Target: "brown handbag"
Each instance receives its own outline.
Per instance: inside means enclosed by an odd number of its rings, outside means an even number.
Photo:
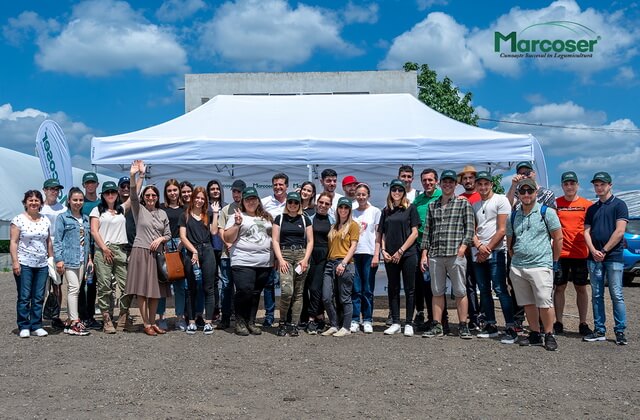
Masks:
[[[185,272],[181,254],[179,251],[169,252],[164,249],[156,253],[156,260],[158,268],[158,278],[161,283],[168,283],[183,279],[185,278]]]

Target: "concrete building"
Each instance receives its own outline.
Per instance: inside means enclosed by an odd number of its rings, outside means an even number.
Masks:
[[[362,94],[407,93],[417,97],[417,75],[415,71],[397,71],[328,72],[252,73],[185,74],[185,113],[193,110],[215,96],[220,94],[233,95],[265,95]]]

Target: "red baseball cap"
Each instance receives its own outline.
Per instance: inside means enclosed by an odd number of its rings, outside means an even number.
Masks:
[[[348,175],[350,176],[345,176],[342,181],[342,186],[344,186],[355,183],[358,183],[358,181],[355,176],[354,176]]]

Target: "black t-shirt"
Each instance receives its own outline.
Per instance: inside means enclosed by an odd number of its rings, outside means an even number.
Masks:
[[[378,231],[385,236],[385,241],[386,252],[392,255],[397,252],[411,234],[411,228],[420,226],[420,220],[416,208],[411,204],[407,209],[397,208],[391,211],[386,207],[382,212],[380,221]],[[403,256],[411,256],[418,251],[415,243],[404,251]]]
[[[172,238],[176,238],[179,237],[179,222],[181,217],[184,212],[184,208],[180,207],[172,208],[163,204],[161,207],[166,213],[168,217],[171,233]]]
[[[187,239],[195,246],[206,244],[210,244],[210,232],[208,227],[204,225],[202,221],[196,219],[191,215],[187,218],[187,212],[184,212],[179,221],[179,227],[185,227]]]
[[[311,207],[311,208],[304,209],[303,212],[306,216],[311,217],[315,215],[316,213],[316,209],[315,207]]]
[[[302,215],[297,215],[292,217],[287,214],[277,215],[274,221],[274,224],[280,226],[280,245],[285,247],[296,246],[306,247],[305,226],[311,226],[312,224],[311,220],[306,216],[304,216],[304,224],[303,222]]]
[[[322,215],[317,212],[314,217],[313,222],[314,248],[328,248],[328,235],[331,228],[331,224],[328,215]]]

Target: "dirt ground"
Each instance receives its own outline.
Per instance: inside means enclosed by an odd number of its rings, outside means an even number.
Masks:
[[[217,330],[210,336],[172,332],[164,336],[148,337],[142,333],[92,334],[84,338],[52,333],[45,338],[18,339],[15,321],[16,286],[10,272],[0,274],[1,391],[0,404],[2,418],[385,418],[510,418],[528,416],[543,418],[637,418],[640,406],[640,360],[638,327],[639,286],[625,288],[628,320],[628,347],[615,346],[610,328],[607,342],[583,343],[576,332],[558,336],[559,352],[549,352],[539,347],[524,348],[489,339],[464,340],[451,336],[440,339],[382,335],[386,309],[377,309],[374,335],[358,334],[342,338],[301,335],[297,338],[278,338],[273,328],[261,336],[239,337],[228,331]],[[565,328],[577,332],[577,312],[572,286],[568,288]]]

